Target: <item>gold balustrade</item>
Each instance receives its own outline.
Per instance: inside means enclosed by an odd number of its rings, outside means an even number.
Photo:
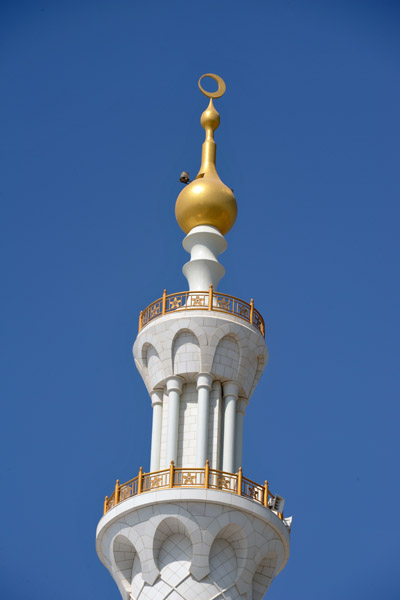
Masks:
[[[268,500],[276,498],[269,489],[267,480],[262,485],[244,477],[240,467],[236,474],[210,468],[208,460],[204,468],[177,468],[172,460],[169,468],[154,472],[146,473],[140,468],[138,476],[123,484],[119,484],[119,480],[116,481],[114,492],[110,497],[106,496],[104,503],[104,515],[121,502],[131,497],[154,490],[177,488],[213,489],[239,495],[250,499],[268,508],[269,504]],[[278,512],[278,517],[283,521],[283,514]]]
[[[165,289],[162,297],[150,304],[145,310],[140,312],[139,321],[139,331],[151,321],[166,314],[177,311],[196,310],[203,310],[220,312],[232,314],[250,323],[259,330],[261,334],[265,337],[265,326],[264,321],[260,313],[255,309],[253,299],[249,303],[230,295],[216,292],[211,285],[208,291],[186,291],[170,294],[169,295]]]

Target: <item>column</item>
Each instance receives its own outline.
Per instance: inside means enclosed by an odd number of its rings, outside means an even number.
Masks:
[[[245,399],[239,398],[236,405],[236,416],[235,439],[235,472],[237,472],[240,466],[242,466],[243,440],[243,428],[246,405]]]
[[[204,468],[207,459],[208,451],[208,438],[209,412],[210,394],[212,382],[212,375],[205,373],[198,373],[197,378],[198,404],[197,423],[196,456],[196,467]]]
[[[177,459],[178,433],[179,419],[179,408],[183,382],[182,378],[173,375],[172,377],[168,378],[166,387],[168,396],[168,413],[167,436],[166,459],[166,465],[168,466],[172,460],[176,465]]]
[[[236,405],[239,387],[237,383],[233,382],[223,383],[224,409],[224,428],[223,451],[223,460],[222,467],[223,471],[227,471],[233,473],[235,468],[235,432],[236,410]]]
[[[161,438],[162,416],[162,412],[163,390],[153,390],[151,393],[151,401],[153,409],[152,434],[151,445],[151,451],[150,470],[151,472],[160,470],[160,458]]]

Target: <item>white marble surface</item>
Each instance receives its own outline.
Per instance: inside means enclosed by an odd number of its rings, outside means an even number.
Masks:
[[[124,600],[159,600],[175,598],[181,600],[210,600],[220,598],[230,599],[259,600],[264,596],[272,580],[287,563],[289,552],[289,533],[281,521],[269,510],[248,499],[232,494],[215,490],[189,490],[182,489],[149,492],[122,502],[104,516],[98,525],[96,547],[100,558],[115,579]]]
[[[230,381],[235,387],[236,402],[240,397],[240,405],[247,404],[268,359],[268,354],[264,339],[256,329],[237,317],[220,313],[210,316],[200,310],[186,313],[178,311],[160,318],[149,324],[139,333],[133,349],[136,365],[153,399],[155,393],[162,403],[155,410],[161,413],[152,419],[157,426],[152,437],[152,464],[157,464],[162,469],[168,467],[171,459],[177,466],[196,467],[196,454],[202,449],[201,455],[210,461],[210,466],[234,472],[241,464],[241,443],[243,416],[239,416],[239,428],[235,426],[236,408],[232,408],[229,423],[225,423],[226,437],[222,440],[222,423],[227,417],[226,408],[227,400],[222,397],[221,391]],[[207,409],[208,423],[207,436],[204,427],[198,428],[198,396],[197,381],[199,376],[206,377],[211,386]],[[169,390],[173,381],[180,381],[179,394]],[[199,430],[202,434],[198,440]]]
[[[138,335],[133,347],[135,363],[150,394],[153,389],[163,388],[167,379],[174,375],[180,375],[188,382],[194,382],[198,373],[210,373],[214,380],[225,381],[234,380],[240,384],[240,395],[249,400],[268,361],[268,353],[264,338],[259,331],[247,322],[234,315],[215,312],[210,317],[208,311],[189,310],[185,312],[176,311],[160,317],[146,325]]]
[[[191,255],[190,261],[185,264],[182,270],[184,275],[188,281],[190,291],[194,290],[201,291],[208,290],[211,284],[216,291],[219,282],[225,273],[225,268],[218,262],[218,255],[225,251],[227,247],[227,243],[224,237],[217,228],[205,225],[201,225],[193,228],[188,234],[183,241],[183,246]]]

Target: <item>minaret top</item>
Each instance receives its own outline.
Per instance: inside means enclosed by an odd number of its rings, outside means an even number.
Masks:
[[[185,233],[189,233],[194,227],[201,225],[207,225],[215,227],[224,235],[231,229],[235,222],[237,214],[237,206],[235,197],[232,190],[223,183],[218,175],[216,168],[216,145],[214,139],[214,132],[220,124],[220,116],[213,104],[213,99],[221,97],[225,92],[226,86],[222,78],[214,74],[208,73],[200,77],[198,84],[202,93],[210,99],[209,105],[201,116],[201,124],[206,133],[205,140],[202,146],[202,159],[200,169],[195,179],[182,190],[177,199],[175,209],[176,218],[180,227]],[[201,82],[204,77],[210,77],[218,83],[218,88],[216,92],[208,92],[203,89]]]

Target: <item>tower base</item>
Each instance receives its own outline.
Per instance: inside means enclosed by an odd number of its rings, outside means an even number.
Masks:
[[[96,547],[100,559],[110,572],[117,584],[124,600],[241,600],[261,600],[267,591],[273,578],[284,568],[289,556],[289,531],[282,521],[269,509],[249,499],[219,490],[191,489],[172,489],[149,492],[125,500],[106,513],[98,524]]]

